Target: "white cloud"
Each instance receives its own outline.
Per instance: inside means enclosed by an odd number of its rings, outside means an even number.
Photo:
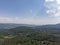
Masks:
[[[53,15],[51,16],[59,17],[60,15],[60,0],[49,0],[47,1],[45,0],[45,6],[47,9],[47,11],[46,11],[48,15]]]
[[[60,5],[60,0],[56,0],[58,5],[59,3]]]
[[[16,18],[8,17],[0,17],[0,23],[13,23],[26,24],[52,24],[57,23],[57,20],[55,19],[36,19],[28,18],[24,18],[14,17]],[[55,20],[55,21],[54,22],[54,20]]]
[[[55,0],[45,0],[46,2],[53,1]]]
[[[0,17],[0,22],[12,22],[13,21],[12,18],[6,17]]]

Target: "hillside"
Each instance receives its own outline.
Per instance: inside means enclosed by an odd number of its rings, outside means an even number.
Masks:
[[[56,28],[56,26],[59,27],[59,25],[41,25],[43,26],[39,25],[40,26],[36,25],[24,25],[22,24],[18,26],[13,28],[7,29],[2,29],[1,27],[0,34],[0,45],[60,45],[60,28]],[[7,27],[10,26],[10,25],[7,25]],[[16,25],[15,23],[14,26]],[[0,24],[0,26],[1,26],[1,25]],[[13,25],[11,25],[11,26],[12,26]],[[4,25],[4,27],[5,27],[5,26]]]
[[[25,33],[38,32],[47,32],[56,33],[60,33],[60,30],[59,25],[43,25],[41,26],[21,26],[14,28],[8,30],[8,32],[15,33]]]
[[[38,32],[49,32],[60,33],[60,24],[56,24],[52,25],[54,24],[50,25],[34,25],[22,24],[9,24],[5,23],[4,25],[4,23],[0,23],[0,32],[4,33],[2,32],[9,33],[25,33]]]

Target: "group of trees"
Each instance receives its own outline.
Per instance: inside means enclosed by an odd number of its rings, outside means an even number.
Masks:
[[[12,29],[6,30],[0,33],[0,45],[60,45],[60,30],[59,32],[60,29],[51,28],[41,27],[32,27],[20,26],[22,27],[17,27]]]
[[[29,34],[24,34],[26,35],[23,34],[15,35],[14,34],[12,38],[7,37],[9,38],[3,38],[3,41],[0,40],[0,45],[60,45],[59,41],[60,43],[60,36],[56,36],[52,34],[44,32],[36,32]],[[7,36],[8,36],[8,35],[7,34]]]

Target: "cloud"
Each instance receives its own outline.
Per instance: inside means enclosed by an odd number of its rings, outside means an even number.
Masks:
[[[13,19],[8,17],[0,17],[0,22],[13,22]]]
[[[53,0],[45,0],[46,2],[51,1],[55,1]]]
[[[46,13],[49,15],[53,16],[58,17],[60,16],[60,0],[45,0],[45,6],[47,9]]]
[[[58,22],[54,19],[36,19],[30,18],[26,18],[14,17],[15,18],[9,17],[0,17],[0,23],[12,23],[25,24],[53,24]],[[50,22],[50,20],[51,20],[51,21]],[[55,20],[55,21],[54,22],[54,20]]]
[[[60,0],[56,0],[58,5],[59,3],[60,5]]]

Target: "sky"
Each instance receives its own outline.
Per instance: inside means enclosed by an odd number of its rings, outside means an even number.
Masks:
[[[35,24],[39,25],[46,24],[53,24],[60,23],[60,0],[0,0],[0,23],[12,23],[25,24]]]

